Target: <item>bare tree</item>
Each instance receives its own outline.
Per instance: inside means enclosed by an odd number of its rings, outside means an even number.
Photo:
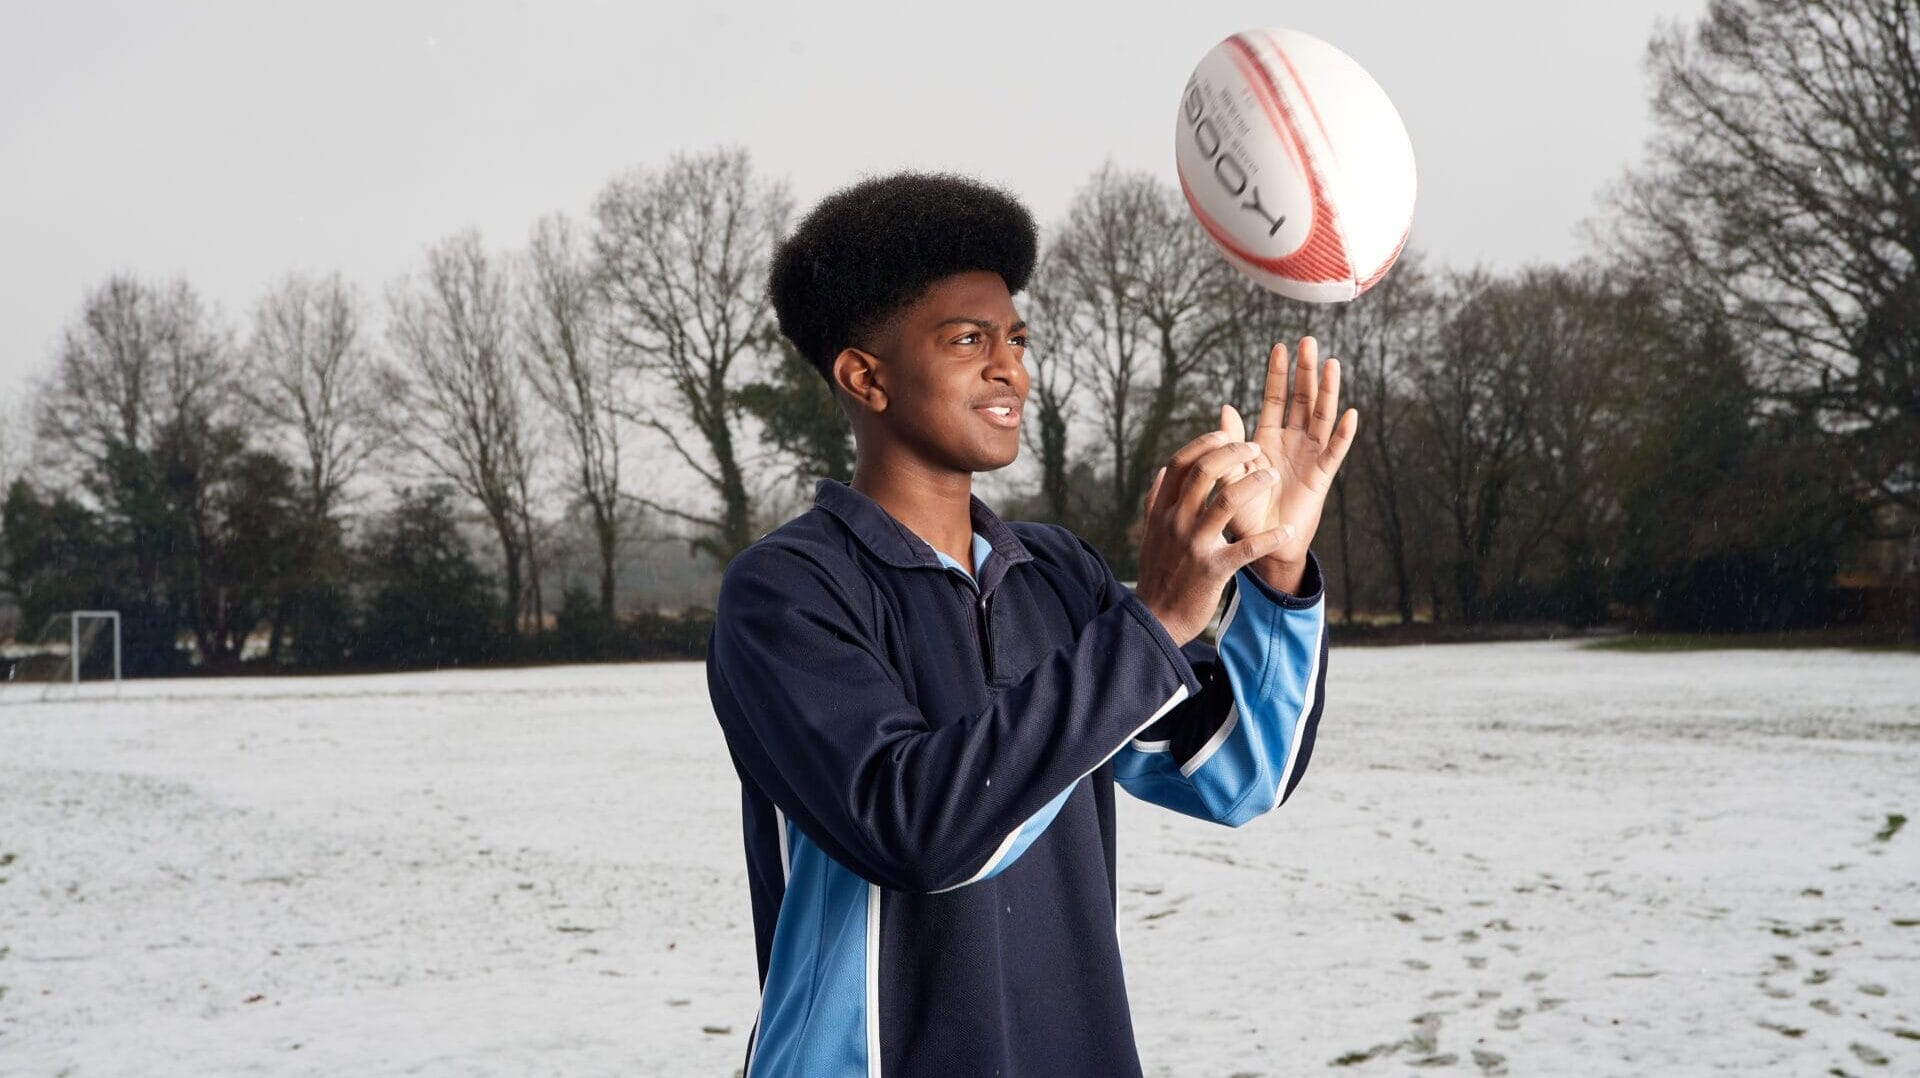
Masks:
[[[692,547],[723,565],[753,540],[752,493],[748,488],[737,426],[739,390],[766,364],[765,343],[773,339],[771,309],[763,294],[768,260],[790,214],[792,202],[783,183],[756,178],[748,152],[737,148],[676,156],[660,171],[636,170],[608,184],[595,203],[596,243],[621,340],[631,347],[642,375],[665,390],[636,411],[637,420],[660,435],[711,492],[719,508],[711,515],[640,495],[637,502],[697,527]]]
[[[396,282],[390,293],[390,337],[402,363],[388,371],[393,436],[482,506],[500,546],[505,587],[502,620],[509,637],[518,635],[532,535],[528,503],[533,465],[529,388],[516,347],[508,273],[487,255],[477,233],[468,230],[429,249],[423,276]]]
[[[318,279],[296,274],[283,278],[256,304],[252,336],[246,352],[242,393],[272,431],[294,447],[309,511],[318,520],[330,520],[345,488],[379,448],[379,387],[364,325],[364,304],[357,290],[337,273]]]
[[[1494,287],[1505,310],[1505,347],[1517,357],[1534,401],[1521,432],[1522,441],[1505,580],[1516,586],[1536,567],[1543,543],[1558,542],[1563,562],[1598,558],[1597,537],[1602,527],[1617,516],[1615,470],[1622,458],[1619,448],[1631,435],[1644,387],[1652,382],[1647,366],[1658,359],[1638,329],[1646,320],[1635,315],[1653,301],[1589,265],[1575,268],[1532,269]],[[1599,566],[1566,566],[1570,569],[1589,569],[1597,584]]]
[[[1616,193],[1615,250],[1652,275],[1724,310],[1762,362],[1762,385],[1777,397],[1812,408],[1851,458],[1857,479],[1880,498],[1920,511],[1920,185],[1920,7],[1911,0],[1714,0],[1695,29],[1666,28],[1649,45],[1658,135],[1649,162]]]
[[[7,402],[0,402],[0,498],[4,498],[5,493],[15,478],[25,475],[30,465],[31,447],[28,435],[30,421],[27,397]]]
[[[589,510],[601,567],[599,597],[601,618],[611,621],[615,612],[615,569],[621,538],[621,414],[626,408],[620,394],[621,373],[627,361],[626,348],[611,329],[606,295],[599,287],[594,256],[564,215],[542,219],[533,233],[521,290],[521,325],[526,344],[527,370],[531,386],[558,421],[571,457],[566,490]]]
[[[1498,280],[1479,273],[1449,276],[1440,297],[1447,316],[1428,346],[1406,340],[1413,361],[1405,372],[1414,412],[1396,413],[1390,386],[1383,418],[1399,427],[1397,444],[1375,446],[1376,464],[1410,465],[1434,509],[1450,527],[1450,581],[1461,621],[1480,621],[1500,588],[1513,596],[1548,573],[1583,590],[1581,606],[1593,617],[1603,608],[1603,534],[1619,517],[1621,449],[1641,420],[1650,364],[1658,360],[1648,332],[1651,297],[1591,266],[1528,270]],[[1362,398],[1379,391],[1372,372],[1362,369],[1355,378]]]
[[[26,478],[30,468],[29,414],[27,398],[0,401],[0,507],[8,504],[15,480]],[[7,530],[8,513],[0,509],[0,597],[6,597],[0,604],[0,638],[6,638],[20,631],[20,595],[10,587]],[[5,667],[0,665],[0,676],[6,673]]]
[[[36,422],[42,467],[63,486],[87,490],[125,540],[132,580],[121,601],[136,607],[135,619],[153,619],[171,629],[171,610],[185,608],[209,662],[218,658],[206,629],[223,615],[218,602],[219,557],[217,529],[210,505],[220,477],[244,446],[232,425],[234,352],[227,329],[183,279],[157,286],[119,273],[87,295],[78,318],[67,327],[52,375],[39,391]]]
[[[1492,279],[1479,272],[1449,276],[1444,303],[1452,311],[1434,348],[1424,353],[1414,379],[1427,454],[1422,487],[1452,530],[1451,578],[1462,622],[1480,621],[1496,543],[1507,520],[1520,455],[1526,442],[1537,387],[1527,378],[1526,357],[1514,346],[1514,311]]]
[[[80,317],[66,328],[52,375],[39,392],[38,436],[53,450],[65,449],[68,465],[104,464],[115,448],[142,453],[154,447],[161,429],[187,415],[211,416],[227,405],[231,383],[231,352],[225,332],[184,279],[154,286],[129,275],[115,274],[87,296]]]
[[[1231,318],[1223,318],[1218,293],[1229,284],[1231,273],[1182,203],[1182,195],[1147,174],[1124,173],[1108,165],[1077,195],[1066,222],[1049,245],[1045,263],[1049,278],[1037,286],[1054,298],[1053,324],[1043,328],[1072,361],[1078,381],[1089,390],[1108,470],[1109,492],[1093,531],[1112,558],[1130,563],[1125,535],[1153,474],[1171,440],[1175,416],[1184,403],[1183,389],[1221,345]]]
[[[1052,522],[1073,526],[1077,524],[1069,479],[1072,463],[1070,439],[1078,377],[1070,339],[1074,309],[1064,290],[1070,279],[1055,266],[1056,252],[1050,248],[1041,255],[1028,293],[1031,310],[1027,319],[1035,327],[1026,360],[1030,371],[1029,400],[1034,422],[1023,425],[1022,435],[1038,459],[1041,473],[1041,501]]]

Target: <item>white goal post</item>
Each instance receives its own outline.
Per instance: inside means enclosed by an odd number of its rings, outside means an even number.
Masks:
[[[121,683],[123,650],[120,612],[116,610],[73,610],[54,614],[48,619],[36,640],[18,653],[14,673],[28,675],[20,680],[44,682],[48,688],[63,682],[77,685],[82,681],[89,657],[95,653],[102,630],[110,630],[112,649],[112,682]]]
[[[82,622],[97,623],[103,621],[111,625],[113,659],[112,680],[117,683],[122,680],[122,643],[120,611],[85,610],[69,612],[69,655],[70,681],[76,684],[81,680],[82,659],[89,648],[82,645]],[[87,632],[87,646],[91,644],[93,634],[99,630],[95,628]]]

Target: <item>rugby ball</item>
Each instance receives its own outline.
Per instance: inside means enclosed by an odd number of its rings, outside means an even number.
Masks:
[[[1183,192],[1194,217],[1231,264],[1260,285],[1284,296],[1308,302],[1343,302],[1359,296],[1386,274],[1405,246],[1417,191],[1414,156],[1403,122],[1382,88],[1356,61],[1326,42],[1297,30],[1265,29],[1241,32],[1222,41],[1199,61],[1181,96],[1176,131],[1176,163]]]

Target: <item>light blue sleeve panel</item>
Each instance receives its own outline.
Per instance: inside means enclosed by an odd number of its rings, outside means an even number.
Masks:
[[[1316,558],[1311,557],[1300,597],[1273,590],[1249,568],[1236,573],[1234,588],[1214,649],[1199,643],[1189,645],[1190,655],[1216,651],[1215,670],[1195,670],[1200,675],[1224,676],[1229,692],[1201,694],[1220,701],[1211,707],[1201,698],[1173,717],[1174,730],[1143,733],[1114,757],[1115,780],[1133,795],[1184,814],[1237,827],[1279,805],[1291,792],[1307,766],[1321,710],[1326,662],[1325,593]]]

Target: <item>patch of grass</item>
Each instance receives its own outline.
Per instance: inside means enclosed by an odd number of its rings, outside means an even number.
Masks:
[[[1899,627],[1860,626],[1757,633],[1708,633],[1636,632],[1593,640],[1580,645],[1587,649],[1634,653],[1761,649],[1844,648],[1851,650],[1874,652],[1888,651],[1920,654],[1920,640],[1905,636]]]
[[[1888,1057],[1872,1046],[1857,1042],[1852,1042],[1849,1046],[1850,1050],[1863,1062],[1873,1066],[1886,1066],[1889,1061]]]
[[[1393,1052],[1397,1046],[1385,1044],[1378,1044],[1368,1049],[1351,1051],[1336,1058],[1329,1063],[1333,1066],[1353,1066],[1366,1061],[1378,1055]]]
[[[1873,836],[1875,840],[1883,842],[1889,841],[1892,837],[1900,831],[1907,821],[1907,817],[1901,814],[1888,814],[1885,826]]]

